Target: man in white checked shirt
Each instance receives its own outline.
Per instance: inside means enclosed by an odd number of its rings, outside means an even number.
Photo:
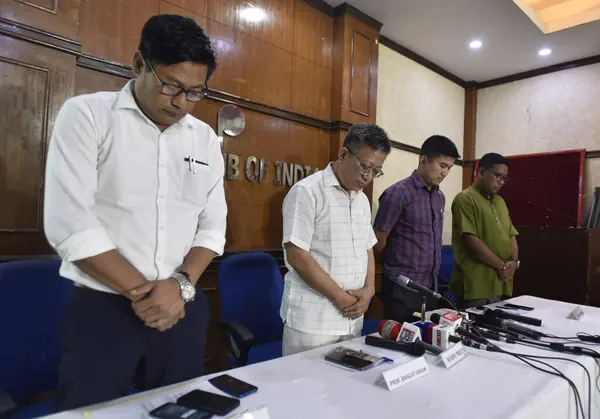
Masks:
[[[374,294],[375,261],[372,248],[377,241],[372,228],[370,204],[367,197],[362,191],[374,178],[382,175],[382,166],[391,149],[390,141],[384,130],[373,124],[358,124],[351,127],[338,154],[338,160],[329,164],[325,170],[316,173],[295,184],[286,197],[283,204],[283,242],[286,264],[289,270],[285,278],[285,288],[280,314],[284,322],[283,345],[283,354],[288,355],[359,336],[362,329],[363,317]]]

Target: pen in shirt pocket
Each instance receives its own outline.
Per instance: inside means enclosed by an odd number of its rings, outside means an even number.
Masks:
[[[184,158],[184,162],[187,162],[189,165],[189,171],[193,172],[193,174],[196,174],[195,165],[198,164],[209,167],[208,163],[197,160],[193,158],[191,157],[193,156],[189,156]]]

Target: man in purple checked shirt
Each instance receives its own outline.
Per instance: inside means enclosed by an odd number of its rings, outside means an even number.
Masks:
[[[437,279],[440,267],[445,197],[439,187],[460,155],[454,143],[445,136],[435,135],[428,138],[421,147],[418,167],[409,177],[398,182],[387,188],[379,199],[379,207],[374,224],[375,233],[378,241],[375,247],[376,251],[384,253],[384,268],[381,294],[384,302],[384,318],[403,322],[412,320],[412,313],[420,310],[422,299],[420,294],[397,285],[390,280],[401,274],[422,285],[437,290]],[[432,309],[436,303],[431,298],[428,302],[428,309]]]

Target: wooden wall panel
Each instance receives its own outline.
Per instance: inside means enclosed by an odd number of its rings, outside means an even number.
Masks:
[[[198,15],[202,16],[206,16],[207,0],[162,0],[179,7]],[[168,13],[162,11],[160,13]]]
[[[86,0],[81,3],[79,38],[82,44],[82,51],[86,54],[125,64],[131,64],[133,56],[139,45],[141,30],[146,21],[152,16],[159,13],[159,0]]]
[[[11,20],[71,39],[76,40],[78,31],[80,0],[2,0],[0,3],[0,16],[7,19]]]
[[[467,87],[465,90],[465,106],[464,129],[463,154],[463,159],[465,162],[470,161],[474,161],[475,157],[476,130],[477,122],[477,93],[478,91],[476,87]],[[462,185],[463,189],[468,188],[472,183],[474,172],[474,165],[465,165],[463,167],[463,178]]]
[[[294,56],[292,64],[292,79],[291,110],[320,119],[329,120],[331,116],[331,108],[332,78],[331,70],[327,69],[298,56]]]
[[[103,91],[119,91],[127,83],[128,79],[116,76],[109,75],[101,72],[88,69],[81,67],[76,67],[75,74],[74,95],[79,95],[93,93]]]
[[[45,239],[42,222],[44,161],[47,142],[60,106],[73,94],[75,57],[12,38],[0,36],[0,108],[7,111],[0,114],[0,131],[6,134],[0,144],[0,203],[0,255],[9,255],[24,256],[53,253]]]
[[[190,9],[187,9],[174,4],[166,0],[160,0],[159,9],[159,14],[166,14],[179,15],[191,18],[195,20],[201,28],[206,29],[206,17],[200,14],[194,12]]]
[[[309,5],[304,0],[296,0],[295,5],[294,28],[294,42],[293,53],[308,60],[330,69],[332,68],[333,45],[333,19]]]
[[[210,19],[230,27],[234,28],[235,26],[238,7],[243,2],[240,0],[207,0],[207,12],[206,16]]]
[[[290,52],[293,51],[294,19],[294,0],[255,0],[250,3],[243,1],[239,1],[237,9],[236,29]],[[261,9],[265,16],[262,20],[255,22],[245,17],[246,12],[252,9]]]
[[[371,81],[371,65],[372,49],[377,47],[369,38],[356,31],[352,32],[351,51],[351,69],[349,94],[350,106],[350,111],[359,114],[368,118],[370,108],[369,103],[371,95],[370,93]]]
[[[235,81],[235,94],[255,101],[286,109],[290,109],[292,62],[292,54],[265,42],[240,32],[235,32],[235,41],[236,59],[234,63]]]
[[[340,120],[352,123],[369,122],[376,123],[376,103],[378,48],[379,31],[349,14],[346,14],[335,19],[334,28],[333,94],[332,109],[332,116],[334,120]]]
[[[210,80],[209,83],[210,88],[233,94],[235,90],[234,83],[234,60],[236,56],[234,37],[234,29],[230,27],[213,20],[207,19],[206,33],[210,37],[217,54],[217,69]]]

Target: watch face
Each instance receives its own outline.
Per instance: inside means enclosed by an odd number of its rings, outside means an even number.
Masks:
[[[181,291],[182,297],[186,302],[191,300],[194,298],[195,294],[195,288],[190,284],[186,284],[182,289]]]

